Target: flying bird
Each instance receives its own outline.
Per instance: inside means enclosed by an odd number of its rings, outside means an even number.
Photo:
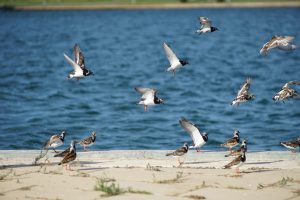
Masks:
[[[218,28],[212,26],[212,23],[208,18],[204,17],[198,17],[199,21],[201,25],[200,29],[196,31],[196,33],[200,33],[198,34],[213,32],[219,30]]]
[[[80,50],[80,48],[78,44],[75,44],[74,49],[74,57],[75,57],[74,61],[65,54],[64,55],[65,58],[73,68],[75,70],[69,74],[68,78],[75,78],[78,80],[82,77],[93,75],[93,72],[87,69],[85,65],[85,61],[83,53]]]
[[[46,149],[53,149],[56,153],[58,152],[54,149],[56,148],[62,145],[63,145],[65,136],[66,135],[66,131],[62,131],[62,133],[57,135],[52,135],[48,141],[44,144],[43,148]]]
[[[188,121],[187,119],[183,118],[179,121],[180,124],[183,128],[191,137],[193,141],[193,145],[188,148],[196,148],[198,153],[200,151],[199,149],[207,142],[208,138],[208,134],[205,132],[202,134],[196,126],[196,125]]]
[[[178,160],[180,166],[183,162],[180,161],[180,156],[182,156],[186,154],[188,152],[189,148],[188,143],[184,143],[183,146],[175,150],[175,151],[171,153],[167,153],[166,156],[169,156],[178,157]]]
[[[237,156],[241,155],[242,151],[248,152],[247,151],[247,141],[244,139],[241,144],[239,148],[235,150],[233,150],[228,154],[224,156],[226,157],[233,156]]]
[[[139,93],[143,95],[138,103],[139,104],[144,106],[145,113],[148,109],[148,105],[149,106],[160,104],[163,104],[164,102],[164,100],[159,98],[156,96],[157,90],[155,89],[149,88],[135,87],[135,90]]]
[[[96,139],[96,133],[97,132],[93,131],[90,137],[84,139],[79,142],[80,145],[84,147],[84,151],[87,151],[87,147],[92,146],[94,143]]]
[[[232,102],[231,105],[235,105],[239,106],[240,103],[245,102],[251,100],[255,98],[255,95],[254,94],[250,94],[249,92],[251,81],[250,77],[249,79],[248,77],[245,82],[242,85],[236,97]]]
[[[77,155],[76,152],[76,145],[75,147],[76,142],[72,140],[70,146],[69,152],[65,154],[61,162],[59,163],[58,164],[58,165],[67,164],[66,166],[66,170],[67,169],[71,170],[70,166],[70,162],[74,161],[75,160]]]
[[[277,48],[281,50],[287,51],[291,51],[296,49],[296,45],[291,44],[292,40],[293,42],[294,37],[290,36],[273,36],[268,42],[264,44],[260,51],[260,54],[263,55],[267,55],[267,54],[270,49]]]
[[[224,143],[219,146],[229,148],[230,151],[233,147],[234,147],[239,144],[240,140],[240,135],[239,137],[240,132],[237,130],[234,131],[234,136],[230,139],[229,139]]]
[[[300,137],[295,140],[287,141],[285,141],[279,143],[290,150],[292,150],[292,152],[296,152],[296,149],[300,147]]]
[[[300,81],[290,81],[286,83],[285,83],[283,87],[282,86],[282,90],[278,92],[278,93],[274,95],[272,99],[275,101],[277,101],[282,100],[280,101],[288,100],[294,98],[300,98],[300,96],[297,92],[297,91],[291,88],[289,88],[289,85],[300,85]]]
[[[168,72],[171,71],[173,72],[173,75],[175,75],[176,70],[181,67],[182,67],[187,64],[189,64],[188,61],[178,59],[177,57],[170,47],[165,43],[163,43],[164,50],[169,61],[170,65],[167,69]]]
[[[233,167],[233,165],[236,169],[236,173],[240,173],[239,168],[243,165],[246,160],[246,158],[245,151],[242,151],[241,155],[240,155],[234,159],[229,163],[223,167],[223,168],[227,169]]]

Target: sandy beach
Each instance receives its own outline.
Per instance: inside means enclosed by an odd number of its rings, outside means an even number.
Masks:
[[[39,155],[39,151],[1,150],[0,155],[1,168],[0,173],[0,199],[100,199],[104,198],[111,199],[220,199],[226,197],[233,199],[281,199],[300,199],[300,158],[299,153],[292,153],[288,151],[256,152],[247,152],[247,162],[241,168],[241,174],[237,174],[234,169],[222,169],[222,167],[234,158],[224,158],[225,152],[202,152],[198,153],[193,151],[181,159],[185,163],[179,166],[176,158],[164,156],[168,151],[101,151],[79,152],[76,160],[72,166],[72,171],[67,171],[64,167],[57,165],[61,158],[53,158],[53,154],[51,151],[34,166],[34,158]]]

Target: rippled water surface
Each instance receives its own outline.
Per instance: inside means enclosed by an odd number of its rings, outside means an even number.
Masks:
[[[51,134],[67,130],[66,147],[72,139],[80,139],[88,136],[93,130],[97,131],[97,140],[92,149],[173,149],[179,146],[185,141],[192,141],[177,121],[183,116],[194,122],[204,131],[209,132],[209,142],[202,148],[208,150],[221,150],[218,145],[232,135],[235,128],[249,141],[249,150],[280,150],[279,141],[297,138],[300,134],[300,101],[274,102],[271,98],[287,80],[300,80],[300,48],[291,53],[274,50],[266,57],[260,56],[258,52],[262,45],[273,35],[291,35],[296,37],[294,43],[300,47],[300,9],[193,9],[191,10],[150,10],[128,11],[70,11],[0,12],[0,68],[0,149],[38,149]],[[72,48],[75,43],[79,43],[86,58],[86,64],[96,75],[79,81],[66,79],[72,69],[64,59],[63,52],[72,55]],[[142,107],[135,104],[140,96],[133,90],[135,86],[153,87],[159,90],[158,96],[167,100],[165,105],[151,107],[146,114]],[[168,42],[178,56],[189,60],[190,64],[177,72],[175,77],[165,71],[168,65],[162,46],[163,42]],[[248,76],[254,80],[250,90],[257,96],[255,100],[233,108],[230,104],[241,84]],[[198,28],[197,16],[208,16],[220,31],[205,35],[197,35],[193,32]]]

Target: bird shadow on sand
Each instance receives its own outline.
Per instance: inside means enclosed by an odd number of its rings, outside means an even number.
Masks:
[[[263,162],[247,162],[247,165],[253,165],[266,164],[270,164],[274,163],[283,162],[283,160],[277,160],[277,161]]]
[[[58,162],[54,162],[50,163],[42,163],[34,164],[36,163],[24,164],[25,163],[20,164],[6,165],[4,165],[0,166],[0,169],[13,168],[21,168],[32,167],[47,166],[53,166],[58,165]]]
[[[182,164],[189,165],[202,164],[209,163],[220,162],[218,161],[206,161],[200,162],[196,161],[192,161],[190,162],[185,162]]]
[[[91,167],[81,168],[77,170],[80,171],[95,171],[95,172],[99,170],[102,170],[109,169],[109,167],[104,167],[98,166],[100,167]]]

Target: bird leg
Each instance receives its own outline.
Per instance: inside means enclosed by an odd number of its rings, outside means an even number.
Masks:
[[[80,79],[78,76],[77,78],[76,78],[78,82]]]
[[[239,174],[240,174],[240,172],[239,168],[236,168],[236,173]]]
[[[198,152],[200,152],[202,151],[198,148],[196,148],[197,153]]]
[[[59,153],[53,148],[52,148],[55,153]]]
[[[172,70],[173,73],[173,77],[175,77],[175,70]]]
[[[144,105],[144,111],[147,112],[148,108],[148,106],[146,105]]]
[[[180,161],[180,157],[178,157],[178,162],[180,167],[182,164],[184,163]]]
[[[86,147],[84,145],[84,151],[87,151]]]

